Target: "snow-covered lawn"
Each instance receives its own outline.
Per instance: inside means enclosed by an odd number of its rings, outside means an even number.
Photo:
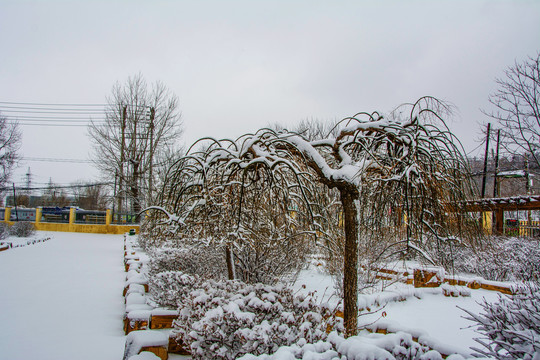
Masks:
[[[117,360],[123,357],[125,338],[122,330],[123,304],[122,290],[125,279],[123,264],[123,236],[53,232],[37,232],[37,238],[52,237],[48,241],[0,252],[0,359],[27,360],[35,359],[46,360],[83,359]]]

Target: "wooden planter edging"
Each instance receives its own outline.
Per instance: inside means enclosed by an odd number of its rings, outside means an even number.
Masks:
[[[130,312],[125,315],[124,320],[124,330],[126,335],[133,331],[139,330],[143,330],[148,329],[149,320],[150,316],[150,311],[146,310],[136,310]]]
[[[144,351],[152,352],[162,360],[167,360],[168,358],[169,337],[165,334],[161,332],[152,330],[138,330],[131,333],[127,336],[123,360],[128,360],[131,356],[136,355]]]
[[[413,285],[416,287],[438,287],[445,283],[456,286],[465,286],[472,290],[481,289],[500,292],[504,294],[512,295],[514,294],[511,285],[505,285],[497,282],[486,280],[480,277],[470,278],[446,276],[442,279],[436,275],[440,272],[433,268],[425,268],[427,269],[418,268],[414,269],[412,278],[409,271],[397,271],[389,269],[379,268],[373,270],[377,272],[376,278],[384,280],[394,280]]]
[[[152,352],[162,360],[168,360],[168,353],[187,355],[191,354],[186,349],[182,343],[177,342],[175,337],[171,337],[171,334],[160,332],[155,330],[170,329],[173,327],[173,322],[178,318],[178,311],[174,310],[159,308],[153,308],[146,304],[145,297],[149,290],[148,281],[142,272],[143,265],[138,254],[128,243],[128,236],[124,233],[124,265],[126,273],[126,281],[123,293],[126,305],[126,312],[124,316],[124,331],[127,336],[126,341],[126,348],[124,354],[124,360],[126,360],[130,357],[146,351]],[[167,338],[166,342],[163,336]]]
[[[174,310],[155,309],[151,312],[150,321],[150,329],[164,329],[173,327],[173,321],[178,318],[178,311]]]

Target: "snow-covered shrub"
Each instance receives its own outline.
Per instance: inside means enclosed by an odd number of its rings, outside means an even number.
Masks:
[[[474,250],[468,247],[458,246],[454,248],[454,271],[459,272],[470,273],[481,276],[488,280],[503,281],[539,281],[540,275],[540,241],[526,238],[493,238],[490,244],[482,249],[478,249]]]
[[[147,266],[148,272],[151,276],[158,273],[166,271],[181,271],[182,260],[177,259],[183,255],[184,251],[183,249],[170,248],[160,248],[152,249],[148,251],[149,259]]]
[[[312,296],[295,296],[291,290],[283,285],[273,286],[260,284],[250,285],[236,281],[218,281],[210,280],[203,283],[200,288],[191,292],[180,304],[178,321],[175,321],[173,333],[179,341],[189,346],[194,359],[234,359],[245,354],[271,354],[281,346],[291,345],[301,340],[313,343],[326,338],[329,325],[339,330],[341,324],[333,315],[329,307],[318,305]]]
[[[7,223],[1,222],[0,223],[0,241],[5,239],[9,234],[9,226]]]
[[[212,278],[217,279],[226,277],[227,273],[224,251],[211,245],[206,245],[203,243],[189,245],[178,248],[168,247],[159,248],[149,251],[150,260],[148,264],[149,274],[151,275],[166,271],[181,271],[188,274],[195,275],[206,278]]]
[[[28,237],[35,233],[35,228],[33,223],[25,221],[19,221],[12,225],[9,230],[10,235],[20,237]]]
[[[291,346],[280,347],[275,353],[271,355],[265,354],[257,356],[250,354],[244,356],[238,360],[265,360],[298,359],[339,360],[422,360],[427,359],[431,360],[442,359],[441,354],[435,350],[431,350],[426,346],[414,341],[411,334],[403,332],[388,334],[376,334],[362,333],[358,336],[350,337],[346,339],[336,333],[332,332],[326,341],[321,341],[314,343],[308,343],[301,341]],[[448,359],[459,360],[464,360],[460,355],[451,355]]]
[[[481,349],[472,348],[480,354],[502,360],[519,359],[529,360],[540,358],[540,288],[538,284],[529,284],[519,287],[517,292],[514,296],[500,295],[497,303],[489,303],[485,301],[481,304],[484,311],[478,315],[462,308],[469,316],[465,318],[476,322],[477,331],[485,337],[475,340],[485,348]]]
[[[180,271],[164,271],[150,276],[149,285],[152,300],[162,307],[177,308],[182,300],[189,295],[189,293],[201,283],[198,277],[189,275]]]

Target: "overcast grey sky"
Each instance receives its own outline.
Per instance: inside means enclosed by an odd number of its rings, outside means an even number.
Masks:
[[[496,88],[494,81],[510,65],[540,51],[540,1],[460,1],[456,0],[402,1],[179,1],[51,1],[0,0],[0,101],[34,103],[104,103],[114,83],[140,72],[150,82],[160,80],[179,96],[185,131],[183,142],[190,143],[202,136],[235,137],[273,122],[289,125],[306,118],[331,119],[342,118],[361,111],[389,111],[401,103],[414,101],[425,94],[452,102],[459,110],[450,125],[469,152],[478,145],[479,123],[487,120],[479,109],[488,107],[487,98]],[[87,159],[91,151],[85,128],[23,126],[22,157]],[[56,163],[22,161],[13,179],[19,183],[30,166],[35,184],[46,183],[50,177],[57,183],[98,179],[99,173],[88,164]]]

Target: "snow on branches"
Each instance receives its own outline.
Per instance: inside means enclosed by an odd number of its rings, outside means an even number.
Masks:
[[[149,286],[151,293],[151,299],[161,307],[177,308],[179,304],[201,281],[198,277],[189,275],[180,271],[166,271],[157,273],[150,277]]]
[[[489,280],[500,281],[540,281],[540,241],[532,238],[518,238],[492,237],[490,242],[479,251],[463,246],[454,246],[453,253],[454,268],[456,272],[476,274]]]
[[[387,233],[399,238],[394,243],[384,244],[381,250],[387,254],[426,253],[421,250],[426,235],[440,242],[467,228],[462,217],[447,215],[455,210],[456,200],[462,200],[468,191],[463,158],[458,142],[448,130],[441,116],[447,115],[449,107],[435,98],[425,97],[412,104],[404,105],[385,118],[377,113],[359,113],[338,123],[330,135],[319,139],[310,139],[299,133],[283,130],[262,129],[234,140],[200,139],[169,171],[159,200],[169,209],[168,222],[178,224],[177,233],[185,237],[209,239],[224,245],[230,278],[237,278],[236,274],[247,274],[242,279],[249,281],[271,281],[259,277],[275,267],[284,269],[271,276],[278,278],[295,271],[301,262],[289,261],[308,253],[310,241],[328,230],[323,228],[317,200],[322,184],[329,190],[336,189],[339,193],[345,242],[338,246],[338,254],[344,254],[343,278],[345,323],[350,335],[356,334],[358,250],[359,237],[380,243]],[[273,261],[256,264],[257,274],[245,265],[238,273],[235,264],[241,266],[270,256]],[[250,259],[241,255],[243,248],[258,254]],[[286,258],[280,265],[291,264],[291,267],[273,265]],[[379,247],[366,243],[366,249]],[[295,256],[287,258],[292,252]]]
[[[212,246],[206,246],[200,242],[196,243],[192,240],[185,238],[181,247],[173,247],[170,243],[166,246],[159,248],[150,250],[149,253],[150,258],[148,266],[150,276],[165,271],[181,271],[190,275],[196,275],[205,278],[212,278],[216,279],[223,278],[226,273],[226,265],[223,256],[223,249],[217,249]]]
[[[481,355],[492,358],[503,360],[518,359],[531,360],[540,358],[540,286],[536,283],[531,283],[519,287],[515,295],[511,296],[506,296],[499,295],[499,302],[492,304],[485,301],[481,304],[484,313],[476,314],[462,308],[468,315],[467,319],[475,322],[478,332],[485,337],[476,340],[484,349],[472,348]]]

